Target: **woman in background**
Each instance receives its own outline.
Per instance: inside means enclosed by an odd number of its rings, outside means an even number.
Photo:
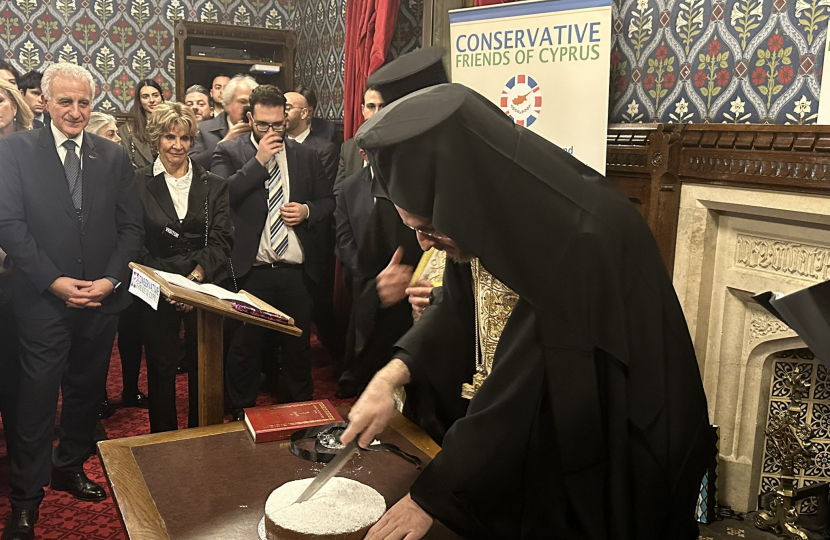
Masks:
[[[197,122],[193,110],[182,103],[165,103],[158,106],[148,122],[147,131],[149,139],[158,156],[153,164],[136,171],[136,183],[143,208],[145,236],[145,251],[140,262],[152,268],[182,275],[195,282],[219,282],[230,275],[229,260],[233,237],[229,206],[228,186],[225,180],[208,172],[189,159],[188,155],[197,133]],[[180,329],[183,321],[195,331],[195,314],[190,306],[168,302],[159,302],[157,311],[137,301],[142,306],[150,404],[149,413],[151,432],[178,430],[175,384]],[[197,379],[197,362],[189,363],[188,379],[189,387],[189,427],[198,426]]]
[[[19,370],[18,343],[15,320],[12,309],[11,268],[11,262],[5,260],[6,254],[0,248],[0,408],[6,441],[9,455],[15,450],[15,439],[17,374]],[[0,78],[0,139],[17,131],[32,129],[33,114],[25,102],[17,87]]]
[[[161,86],[156,81],[149,79],[144,79],[136,86],[135,99],[131,111],[131,118],[117,130],[121,139],[121,143],[127,150],[134,167],[138,169],[152,164],[155,159],[154,151],[147,137],[147,124],[149,117],[158,105],[164,102]]]
[[[116,143],[120,143],[121,139],[118,134],[118,130],[115,118],[109,114],[101,112],[91,112],[90,119],[85,129],[88,132],[102,137]]]
[[[154,80],[146,79],[138,82],[130,119],[118,129],[117,133],[133,164],[136,169],[151,165],[157,157],[147,137],[147,125],[149,117],[158,105],[164,102],[160,85]],[[122,395],[122,406],[146,408],[150,405],[146,395],[139,391],[138,384],[143,345],[142,310],[136,301],[119,315],[118,340],[118,347],[122,365],[123,390]]]
[[[26,103],[23,97],[14,85],[0,79],[0,138],[7,136],[16,131],[30,129],[32,129],[33,114]]]

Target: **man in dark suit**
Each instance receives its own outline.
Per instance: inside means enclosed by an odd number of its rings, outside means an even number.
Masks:
[[[308,349],[312,301],[309,288],[320,281],[324,256],[320,239],[334,209],[335,201],[317,152],[284,138],[285,98],[278,88],[272,85],[262,85],[251,93],[249,119],[251,135],[218,145],[212,160],[212,172],[227,179],[235,234],[232,261],[239,288],[248,291],[287,313],[303,333],[301,337],[282,336],[281,381],[289,401],[302,401],[312,399],[313,387]],[[228,397],[236,419],[241,419],[241,408],[254,406],[260,382],[262,341],[267,330],[254,325],[236,325],[232,332],[226,367]]]
[[[342,145],[339,158],[339,162],[333,190],[336,196],[343,180],[361,169],[366,163],[359,153],[359,149],[354,138],[345,141]],[[378,88],[373,86],[367,86],[363,96],[361,108],[364,120],[367,120],[387,104]]]
[[[105,491],[87,478],[82,469],[93,443],[93,434],[105,389],[108,365],[117,325],[117,313],[130,303],[128,262],[137,258],[142,242],[141,211],[134,184],[134,171],[123,147],[82,130],[88,122],[95,85],[89,72],[75,64],[55,63],[45,71],[42,83],[51,125],[38,130],[18,132],[0,141],[0,243],[14,264],[13,302],[18,324],[21,370],[19,385],[17,449],[11,463],[11,513],[2,540],[32,540],[39,505],[51,476],[52,489],[69,492],[82,501],[100,501],[107,497]],[[59,390],[63,398],[59,443],[50,456]]]
[[[206,170],[210,171],[212,157],[217,144],[244,136],[248,137],[251,129],[244,115],[249,103],[250,92],[259,85],[253,78],[247,75],[236,75],[224,87],[223,92],[225,108],[223,112],[212,119],[206,120],[199,123],[199,132],[189,153],[192,160],[200,165]]]
[[[300,84],[292,91],[285,94],[286,102],[286,133],[288,138],[317,150],[323,163],[326,174],[333,186],[337,170],[339,155],[339,149],[333,142],[315,133],[312,129],[312,121],[317,105],[317,97],[313,90]]]
[[[358,252],[361,245],[368,220],[374,206],[374,198],[372,194],[372,177],[370,167],[364,167],[348,177],[342,182],[340,190],[336,197],[336,208],[334,214],[336,226],[336,242],[335,251],[337,256],[351,275],[355,276],[358,272]]]
[[[401,220],[395,208],[388,199],[378,197],[369,215],[358,249],[357,272],[353,281],[353,305],[351,326],[354,330],[353,349],[347,348],[336,397],[344,398],[356,395],[380,366],[383,357],[389,357],[394,343],[412,324],[412,315],[406,292],[414,269],[422,254],[416,235]],[[425,87],[448,82],[442,59],[443,49],[430,47],[419,49],[402,60],[395,60],[373,73],[367,80],[363,106],[364,118],[370,118],[386,105],[407,94]],[[347,162],[354,169],[360,167],[352,162],[341,160],[345,172]],[[354,151],[363,163],[355,144]]]
[[[223,112],[225,108],[223,98],[223,91],[230,79],[224,73],[219,73],[214,78],[210,87],[210,96],[214,102],[214,116],[217,116]]]
[[[27,104],[33,113],[34,117],[33,122],[33,129],[38,129],[49,123],[49,117],[45,110],[45,105],[42,98],[42,91],[41,84],[43,73],[33,70],[20,77],[18,81],[18,88],[23,96]]]
[[[311,125],[317,105],[317,96],[311,88],[300,85],[291,92],[286,92],[286,133],[288,138],[316,150],[322,161],[329,183],[333,186],[338,164],[339,154],[338,146],[313,131]],[[325,235],[322,239],[325,246],[325,257],[321,279],[313,291],[314,308],[312,318],[317,328],[322,343],[337,364],[342,357],[344,346],[342,333],[337,333],[333,302],[336,260],[334,254],[335,240],[333,219],[329,218]]]

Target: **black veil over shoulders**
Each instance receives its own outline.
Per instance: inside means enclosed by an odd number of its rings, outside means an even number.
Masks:
[[[492,373],[471,404],[467,416],[456,423],[444,439],[444,449],[419,484],[437,500],[436,481],[449,494],[442,504],[466,509],[483,508],[482,524],[497,538],[532,530],[502,515],[477,494],[495,487],[487,484],[488,475],[521,490],[537,483],[513,448],[491,447],[476,434],[512,421],[492,411],[529,416],[536,420],[516,433],[518,422],[504,429],[525,443],[551,429],[558,478],[571,512],[566,519],[587,538],[652,539],[683,536],[664,536],[672,522],[682,522],[689,535],[696,493],[711,449],[705,395],[685,319],[652,234],[631,202],[600,174],[550,142],[513,122],[482,96],[461,84],[442,84],[403,97],[367,121],[356,134],[357,144],[367,152],[381,187],[394,204],[414,214],[431,218],[435,227],[479,259],[482,266],[521,297],[497,350]],[[473,469],[477,460],[460,458],[471,451],[493,453],[479,463],[501,463],[509,469],[503,476]],[[657,519],[649,509],[656,499],[673,509]],[[533,348],[505,342],[511,340],[534,341]],[[525,445],[525,458],[535,450]]]

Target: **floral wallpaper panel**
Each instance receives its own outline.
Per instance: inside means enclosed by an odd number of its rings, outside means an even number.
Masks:
[[[334,119],[342,117],[345,16],[345,0],[3,0],[0,4],[0,47],[6,60],[24,72],[34,69],[43,70],[50,63],[61,60],[82,64],[91,70],[99,85],[95,103],[97,110],[126,111],[132,103],[135,81],[148,77],[156,79],[162,86],[166,97],[171,98],[174,86],[173,27],[180,20],[293,30],[297,33],[298,45],[295,63],[295,80],[317,89],[321,116]]]
[[[692,122],[810,124],[816,122],[821,75],[830,11],[830,0],[615,0],[613,4],[612,49],[610,72],[610,122]]]

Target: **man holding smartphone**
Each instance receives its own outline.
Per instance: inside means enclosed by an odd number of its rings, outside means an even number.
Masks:
[[[309,290],[312,285],[319,282],[323,270],[326,227],[335,205],[332,189],[317,151],[285,139],[285,97],[275,85],[262,85],[251,91],[248,118],[251,134],[218,145],[213,156],[211,171],[228,179],[232,220],[236,230],[236,238],[232,258],[238,286],[288,314],[303,333],[300,337],[282,335],[282,361],[280,379],[289,402],[311,400],[313,392],[310,361],[308,356],[311,309],[313,304]],[[242,408],[254,406],[260,382],[262,342],[268,330],[254,325],[235,325],[232,334],[226,365],[228,397],[236,420],[242,418]]]

